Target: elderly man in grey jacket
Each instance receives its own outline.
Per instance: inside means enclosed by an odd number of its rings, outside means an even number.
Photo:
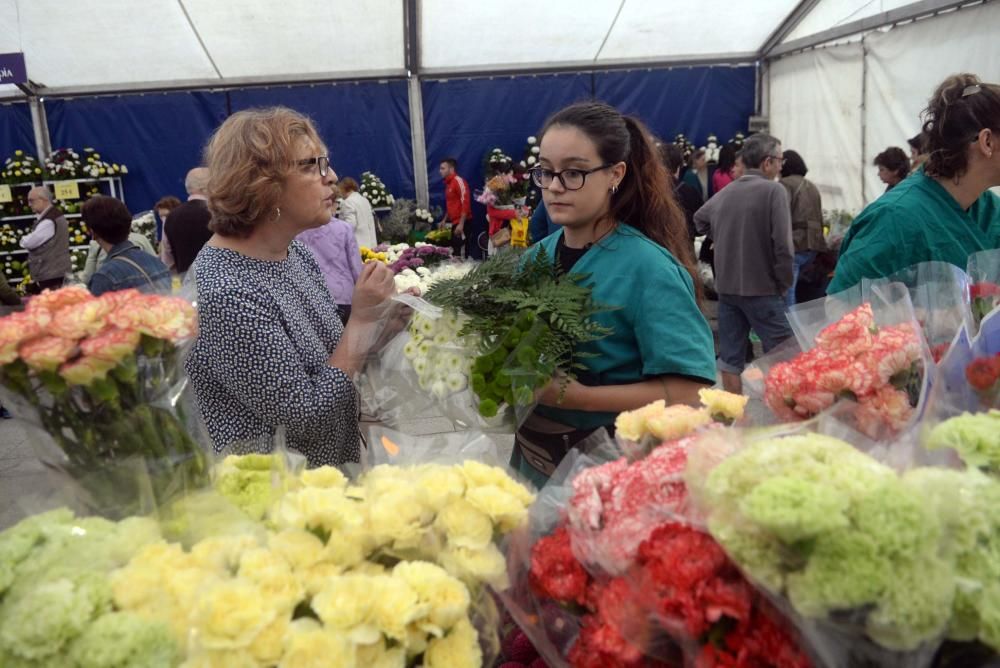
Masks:
[[[30,190],[28,196],[28,204],[37,217],[29,233],[20,239],[20,246],[28,251],[29,270],[34,283],[29,289],[34,292],[62,287],[65,277],[72,269],[69,247],[68,222],[62,212],[55,206],[53,193],[46,186],[37,186]]]
[[[765,353],[793,335],[785,314],[785,295],[793,282],[794,247],[787,190],[775,180],[780,173],[783,159],[780,141],[770,135],[758,134],[750,137],[744,144],[741,156],[746,169],[745,174],[712,197],[694,216],[698,233],[710,233],[714,242],[715,254],[716,290],[719,295],[719,332],[720,348],[719,365],[725,389],[739,394],[742,389],[740,377],[746,361],[749,331],[751,327],[760,337]]]

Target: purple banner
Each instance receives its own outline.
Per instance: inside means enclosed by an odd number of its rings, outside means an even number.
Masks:
[[[0,54],[0,84],[9,84],[26,83],[28,80],[26,70],[24,54],[19,52],[13,53]]]

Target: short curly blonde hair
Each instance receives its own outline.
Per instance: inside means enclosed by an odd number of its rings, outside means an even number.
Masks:
[[[272,218],[281,197],[287,177],[295,168],[295,150],[304,141],[312,143],[321,154],[326,154],[326,148],[311,121],[300,113],[284,107],[240,111],[231,116],[216,130],[205,150],[205,162],[210,174],[207,193],[209,206],[212,215],[211,230],[221,236],[247,238],[257,225]]]

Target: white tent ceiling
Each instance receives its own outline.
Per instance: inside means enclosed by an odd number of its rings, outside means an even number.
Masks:
[[[41,86],[42,95],[79,94],[147,89],[398,76],[407,75],[406,10],[409,1],[418,15],[419,73],[432,75],[513,70],[565,69],[651,63],[742,62],[757,59],[774,34],[792,41],[906,6],[945,6],[947,0],[727,0],[507,0],[503,2],[458,2],[451,0],[255,0],[77,0],[69,5],[63,0],[0,0],[0,53],[24,51],[29,79]],[[0,97],[23,96],[15,86],[0,86]]]

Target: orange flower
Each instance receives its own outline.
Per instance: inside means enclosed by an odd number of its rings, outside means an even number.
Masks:
[[[866,303],[852,311],[836,322],[823,329],[816,337],[816,347],[825,350],[836,351],[850,355],[857,355],[871,348],[875,329],[874,315],[870,304]]]
[[[89,385],[98,378],[105,378],[108,372],[116,365],[112,362],[88,356],[84,356],[74,361],[63,364],[59,369],[59,374],[65,379],[68,384],[85,386]]]
[[[84,286],[75,285],[55,290],[45,290],[39,295],[29,300],[26,310],[31,311],[41,309],[54,313],[67,306],[81,302],[96,299]]]
[[[105,320],[111,309],[111,305],[99,299],[92,299],[67,306],[54,313],[52,320],[48,328],[48,333],[57,336],[70,339],[78,339],[95,334],[105,327]]]
[[[192,305],[187,300],[176,297],[163,297],[155,295],[144,295],[130,301],[110,315],[109,321],[117,327],[125,329],[135,329],[144,334],[176,343],[194,336],[197,331],[197,315]]]
[[[113,311],[136,298],[141,297],[142,293],[135,289],[131,288],[123,290],[105,293],[97,298],[111,306],[110,310]]]
[[[21,343],[34,338],[42,334],[52,318],[45,309],[32,312],[18,312],[0,319],[0,364],[7,364],[17,359],[17,350]]]
[[[38,370],[54,370],[69,359],[77,349],[76,341],[55,336],[43,336],[21,345],[19,351],[21,358],[31,367]]]
[[[122,329],[110,327],[97,335],[84,340],[79,344],[84,355],[116,364],[135,351],[142,335],[136,330]]]
[[[914,412],[908,394],[887,385],[881,387],[873,394],[859,399],[856,417],[859,431],[874,439],[880,439],[886,437],[885,430],[898,431],[905,427]]]

